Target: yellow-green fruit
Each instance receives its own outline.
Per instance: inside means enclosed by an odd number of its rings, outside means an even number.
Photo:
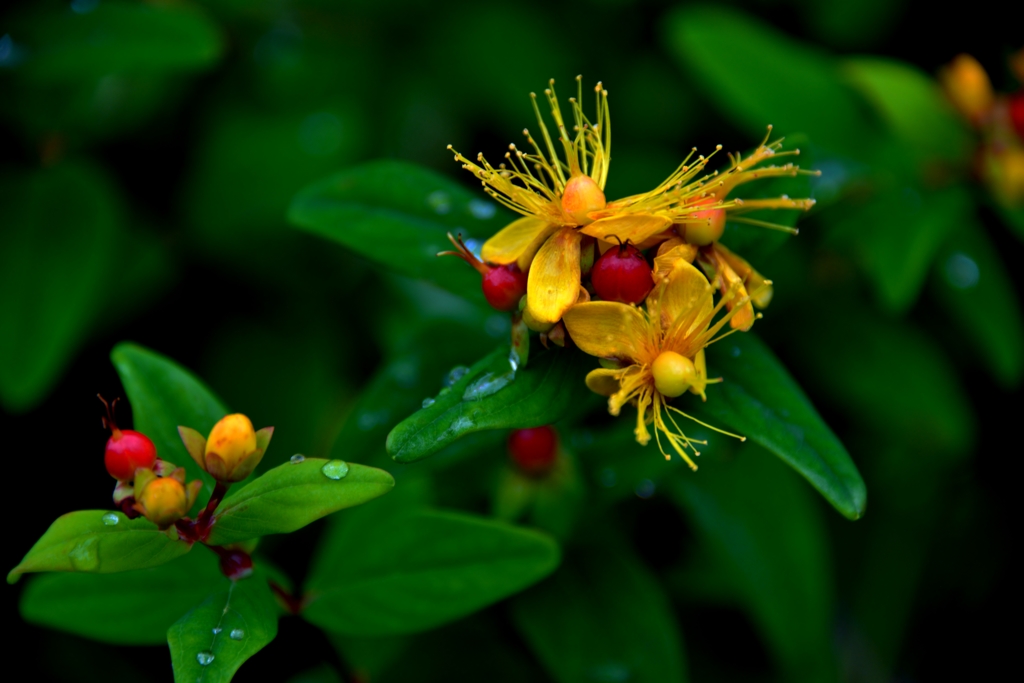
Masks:
[[[653,363],[652,368],[656,389],[663,395],[669,397],[676,397],[681,395],[690,387],[697,377],[695,366],[691,360],[673,351],[663,351]]]
[[[208,438],[205,451],[207,457],[214,452],[223,462],[229,472],[257,449],[257,444],[255,432],[251,422],[248,417],[242,414],[232,414],[223,418],[215,425]]]

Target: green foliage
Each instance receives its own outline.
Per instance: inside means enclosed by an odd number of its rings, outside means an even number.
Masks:
[[[189,552],[191,544],[178,540],[177,533],[160,531],[154,524],[142,518],[130,520],[123,514],[99,510],[84,510],[65,514],[57,519],[29,551],[19,565],[10,571],[7,578],[8,583],[15,583],[23,573],[48,571],[102,573],[122,572],[161,565]]]
[[[168,629],[167,634],[176,683],[191,683],[198,680],[214,683],[227,683],[241,665],[275,638],[278,630],[278,609],[264,576],[258,573],[251,578],[238,581],[221,580],[221,585],[204,600],[184,615]]]
[[[67,163],[48,169],[18,174],[7,172],[0,176],[0,215],[4,215],[4,228],[0,233],[0,316],[5,321],[0,330],[0,402],[6,410],[24,411],[35,406],[57,380],[102,309],[106,271],[112,266],[114,242],[118,237],[120,219],[115,189],[107,177],[90,163]]]
[[[109,575],[70,573],[54,573],[33,578],[21,596],[20,613],[29,622],[62,630],[90,639],[114,644],[135,645],[159,645],[165,643],[168,628],[181,617],[184,606],[200,603],[223,580],[212,554],[204,550],[197,550],[160,566]]]
[[[207,493],[213,490],[213,479],[195,463],[183,446],[177,427],[182,426],[193,428],[205,436],[221,418],[229,412],[220,400],[194,375],[171,360],[143,347],[129,343],[121,343],[112,351],[111,358],[120,377],[132,406],[135,429],[147,435],[156,446],[158,456],[186,469],[188,480],[202,479]],[[205,503],[205,496],[200,495],[198,503]]]
[[[445,233],[461,234],[464,239],[488,237],[510,220],[492,201],[482,199],[448,178],[405,162],[378,161],[343,172],[307,188],[297,195],[288,212],[289,219],[295,226],[338,242],[385,268],[410,277],[424,279],[477,302],[483,302],[478,273],[456,259],[436,258],[438,252],[452,249]]]
[[[709,376],[723,376],[724,382],[707,387],[707,403],[701,405],[701,411],[763,446],[794,468],[840,512],[849,519],[857,519],[864,513],[866,502],[866,486],[846,450],[818,414],[804,393],[767,347],[754,335],[732,335],[729,340],[710,347],[708,352]]]
[[[527,366],[514,371],[510,369],[508,346],[499,348],[473,366],[456,382],[442,391],[433,402],[405,420],[392,430],[387,439],[388,453],[398,462],[413,462],[432,455],[461,437],[480,430],[535,427],[557,421],[567,415],[585,395],[584,368],[589,362],[582,354],[556,349],[536,355]]]
[[[511,604],[513,617],[519,630],[555,681],[566,683],[590,681],[627,680],[641,682],[675,683],[687,680],[682,634],[669,607],[669,601],[656,579],[622,541],[613,537],[602,542],[574,549],[560,569],[547,580],[514,599]]]
[[[559,562],[559,547],[544,534],[461,513],[423,509],[398,500],[382,511],[371,505],[333,528],[321,547],[305,586],[307,606],[302,616],[332,633],[366,636],[394,635],[425,630],[462,617],[525,588],[553,571]]]
[[[361,504],[390,491],[394,484],[393,476],[381,470],[343,461],[310,458],[296,463],[286,463],[265,473],[230,495],[220,505],[215,516],[215,525],[208,540],[211,545],[224,545],[267,535],[293,532],[320,518],[339,510]]]

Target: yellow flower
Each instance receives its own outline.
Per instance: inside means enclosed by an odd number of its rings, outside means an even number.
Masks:
[[[671,413],[677,413],[703,424],[670,404],[669,400],[688,391],[705,397],[706,384],[716,381],[707,379],[704,349],[740,308],[735,308],[714,319],[722,310],[726,301],[736,296],[735,288],[726,292],[717,305],[713,304],[713,289],[706,278],[684,257],[690,245],[677,244],[675,254],[663,254],[658,282],[646,301],[646,310],[615,302],[590,302],[577,305],[566,312],[563,320],[574,342],[586,353],[604,359],[619,367],[594,369],[586,378],[587,385],[594,392],[609,397],[608,408],[611,415],[618,415],[623,405],[632,402],[637,408],[636,440],[643,446],[652,438],[647,425],[653,423],[655,438],[663,455],[669,459],[661,441],[662,434],[674,450],[695,470],[696,466],[687,453],[687,449],[698,455],[694,445],[706,443],[686,437]]]
[[[250,475],[261,460],[270,442],[274,428],[269,426],[255,431],[249,418],[243,414],[232,414],[226,416],[216,423],[207,439],[190,427],[179,426],[178,430],[186,449],[200,467],[209,473],[218,481],[228,483],[241,481]]]
[[[809,199],[726,200],[729,191],[750,180],[806,173],[793,163],[753,168],[771,158],[798,154],[798,150],[780,153],[781,140],[769,144],[767,137],[748,158],[732,157],[732,166],[724,173],[703,174],[713,154],[706,157],[693,151],[668,179],[649,192],[607,202],[604,191],[609,169],[611,140],[608,94],[599,82],[595,88],[598,116],[593,123],[583,114],[581,78],[577,77],[577,97],[569,99],[572,109],[571,134],[555,96],[553,79],[544,93],[557,129],[557,145],[542,117],[535,94],[530,93],[540,129],[540,144],[527,129],[523,131],[532,152],[519,150],[513,143],[496,168],[480,153],[475,163],[456,151],[454,158],[475,175],[495,200],[523,216],[492,236],[482,247],[482,260],[495,265],[517,264],[521,271],[528,272],[526,319],[534,321],[534,327],[555,324],[581,295],[581,247],[584,237],[595,238],[602,253],[615,244],[629,241],[644,250],[676,236],[698,245],[712,245],[722,233],[726,211],[732,216],[759,209],[808,209],[814,202]],[[739,217],[736,221],[790,230],[761,221]]]

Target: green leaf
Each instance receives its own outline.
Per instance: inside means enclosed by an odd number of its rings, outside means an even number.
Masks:
[[[824,680],[836,666],[832,653],[833,587],[831,583],[827,536],[815,503],[806,488],[782,465],[762,449],[748,446],[741,449],[737,457],[703,459],[698,474],[674,477],[669,490],[679,500],[701,535],[707,538],[717,560],[717,572],[736,587],[741,600],[763,634],[784,673],[783,680]]]
[[[298,463],[286,463],[268,471],[225,499],[215,515],[215,523],[208,541],[211,545],[222,545],[272,534],[289,533],[333,512],[364,503],[390,491],[394,485],[394,478],[383,470],[343,461],[308,458]]]
[[[176,683],[227,683],[242,664],[275,638],[278,628],[278,609],[264,576],[258,570],[252,577],[236,581],[223,580],[220,588],[182,617],[168,629],[167,636]]]
[[[769,26],[727,8],[699,5],[677,9],[668,16],[664,38],[668,48],[704,87],[704,93],[716,103],[720,111],[752,135],[760,136],[766,124],[773,124],[778,135],[798,131],[808,134],[815,143],[840,153],[858,157],[871,142],[874,131],[856,95],[842,83],[838,62],[834,57],[811,46],[796,42]]]
[[[474,365],[466,375],[438,395],[433,403],[409,417],[394,428],[387,438],[387,452],[398,462],[412,462],[430,456],[465,435],[482,430],[535,427],[559,421],[586,399],[587,392],[583,379],[590,362],[587,356],[562,349],[553,349],[534,356],[527,367],[510,373],[507,346],[502,346]]]
[[[1020,302],[1017,298],[1008,272],[981,224],[971,220],[961,226],[936,258],[933,282],[934,292],[949,314],[959,325],[963,334],[974,346],[980,361],[1004,386],[1011,387],[1018,385],[1024,372],[1024,323],[1022,319]]]
[[[289,221],[297,227],[333,240],[384,267],[406,276],[429,281],[462,296],[483,303],[478,273],[455,257],[437,257],[438,252],[451,249],[446,232],[461,233],[464,238],[484,239],[511,221],[511,217],[482,195],[472,193],[453,181],[432,171],[407,163],[391,161],[377,161],[350,169],[309,187],[299,193],[292,202],[288,215]]]
[[[182,616],[185,606],[198,603],[216,587],[223,577],[219,570],[217,557],[208,551],[198,550],[161,566],[109,575],[77,574],[44,574],[31,580],[21,597],[20,610],[23,618],[28,622],[65,631],[98,641],[121,645],[162,645],[166,640],[167,629]]]
[[[159,73],[196,70],[213,65],[222,53],[222,42],[218,29],[201,11],[180,5],[159,5],[105,1],[87,13],[65,11],[38,13],[24,21],[24,31],[16,34],[25,42],[30,55],[19,68],[26,78],[36,81],[59,81],[86,78],[111,73]]]
[[[26,411],[43,399],[86,336],[103,303],[105,278],[114,254],[119,222],[118,196],[100,169],[80,163],[66,163],[20,176],[5,173],[0,179],[0,215],[4,216],[0,239],[0,334],[0,403],[7,411]]]
[[[378,525],[346,524],[315,561],[305,591],[308,606],[302,616],[328,631],[350,635],[375,636],[402,634],[425,630],[464,616],[515,593],[551,573],[559,562],[559,547],[545,534],[460,513],[422,510],[387,515]]]
[[[821,418],[801,389],[764,343],[751,334],[737,334],[708,348],[709,376],[723,376],[724,382],[707,387],[707,401],[699,408],[715,419],[714,426],[726,426],[762,445],[795,469],[841,513],[852,520],[863,515],[866,503],[866,490],[863,480],[845,448]]]
[[[8,574],[7,583],[16,583],[22,573],[51,571],[68,572],[113,573],[162,565],[190,551],[191,544],[179,540],[174,529],[164,532],[144,518],[129,520],[124,514],[100,510],[84,510],[65,514],[58,518],[28,552],[20,564]]]
[[[687,680],[682,636],[670,608],[670,602],[656,580],[624,543],[614,543],[609,547],[591,547],[574,552],[553,576],[513,600],[511,604],[514,621],[530,646],[557,683],[580,683],[594,681],[634,681],[638,683],[671,683]]]
[[[195,463],[183,446],[177,427],[184,426],[195,429],[204,435],[208,434],[216,422],[229,413],[228,408],[193,374],[173,361],[144,347],[130,343],[120,343],[113,349],[111,357],[131,404],[134,428],[148,436],[156,446],[159,457],[186,468],[189,481],[202,478],[207,495],[213,490],[213,479]],[[200,495],[198,503],[203,504],[207,496]]]
[[[850,81],[878,111],[895,136],[910,147],[930,157],[938,157],[950,162],[962,163],[971,150],[974,141],[966,125],[954,110],[935,80],[912,65],[893,60],[873,58],[847,58],[841,68]]]

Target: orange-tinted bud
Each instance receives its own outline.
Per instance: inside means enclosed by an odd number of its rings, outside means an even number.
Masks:
[[[705,246],[720,239],[724,231],[726,220],[726,211],[722,209],[705,209],[696,211],[689,215],[686,223],[680,226],[682,235],[687,243],[700,246]],[[717,200],[709,197],[700,200],[695,203],[695,207],[715,204]]]
[[[572,177],[566,184],[561,201],[564,212],[575,221],[578,226],[586,225],[592,222],[587,214],[604,209],[606,205],[606,198],[604,193],[595,181],[588,176],[580,174]]]
[[[245,479],[262,459],[273,428],[266,428],[257,433],[248,417],[242,414],[231,414],[221,419],[211,431],[203,449],[203,466],[217,481],[228,482],[236,482]]]
[[[170,476],[159,477],[151,470],[140,467],[135,476],[135,498],[134,509],[163,530],[186,515],[194,502],[201,485],[200,481],[193,481],[187,487],[184,483],[185,474],[182,468],[175,470]]]
[[[976,124],[991,110],[994,100],[994,95],[990,80],[985,70],[975,58],[966,54],[961,54],[940,71],[940,80],[948,97],[959,111],[970,121]]]

